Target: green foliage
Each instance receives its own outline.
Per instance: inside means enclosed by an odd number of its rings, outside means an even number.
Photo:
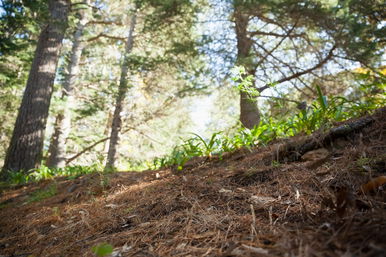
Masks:
[[[214,133],[208,141],[204,140],[202,137],[197,134],[193,134],[195,135],[195,139],[199,141],[202,146],[201,149],[202,149],[201,152],[204,156],[211,157],[212,153],[217,151],[219,147],[219,140],[216,138],[219,133],[220,135],[220,132],[216,133]]]
[[[57,194],[57,188],[56,184],[53,184],[48,187],[47,188],[38,190],[32,193],[30,197],[28,198],[27,202],[35,202],[43,200],[51,197]]]
[[[3,176],[6,177],[9,179],[9,183],[12,184],[24,184],[28,182],[29,178],[24,172],[21,171],[17,172],[9,172],[9,175]]]
[[[182,170],[185,163],[190,159],[194,157],[203,156],[210,158],[212,155],[221,153],[221,146],[225,145],[223,144],[218,136],[222,133],[220,132],[213,134],[209,140],[207,140],[197,134],[192,134],[195,136],[186,140],[185,140],[183,144],[175,147],[174,148],[170,156],[163,157],[154,159],[152,165],[148,167],[154,169],[161,167],[164,167],[176,165],[178,170]]]
[[[382,14],[384,9],[384,1],[380,0],[369,1],[361,0],[342,0],[332,1],[310,0],[280,0],[276,1],[263,1],[272,13],[277,15],[277,20],[291,19],[295,20],[299,19],[300,23],[304,23],[309,28],[318,29],[326,31],[340,46],[347,56],[362,63],[370,63],[375,60],[382,58],[384,51],[384,37],[386,28],[383,24]],[[241,3],[251,1],[236,1]],[[262,2],[257,0],[251,2]]]
[[[256,97],[260,95],[260,92],[253,87],[253,84],[254,76],[250,75],[248,75],[244,67],[242,66],[238,66],[234,68],[233,72],[237,74],[231,79],[237,83],[237,88],[239,91],[247,93],[250,97]]]
[[[161,27],[167,25],[171,23],[180,16],[184,16],[189,17],[189,12],[194,11],[192,2],[189,0],[136,0],[135,2],[137,7],[150,8],[148,7],[154,8],[152,15],[146,17],[146,29],[148,30]]]
[[[345,41],[341,42],[345,45],[347,54],[364,63],[369,62],[370,59],[380,59],[384,53],[384,37],[386,30],[386,28],[382,22],[381,14],[384,9],[384,1],[380,0],[369,1],[359,0],[346,1],[340,0],[339,3],[339,8],[335,8],[337,20],[340,20],[345,22],[347,33],[340,37]]]
[[[106,256],[112,253],[113,251],[113,246],[109,244],[105,243],[102,243],[92,247],[92,251],[96,256],[101,257]]]
[[[334,96],[329,99],[322,91],[320,87],[316,85],[316,90],[318,94],[315,101],[310,106],[299,112],[291,117],[286,117],[278,120],[271,117],[263,117],[259,126],[252,129],[242,128],[238,129],[234,134],[228,135],[223,132],[214,133],[209,139],[205,139],[197,134],[186,140],[180,145],[175,147],[169,156],[155,159],[149,168],[155,169],[165,167],[176,166],[178,170],[182,170],[184,165],[189,159],[199,156],[204,156],[209,158],[215,155],[221,156],[223,152],[231,152],[243,147],[248,148],[266,144],[275,139],[288,137],[300,134],[310,134],[319,129],[324,130],[332,126],[333,122],[337,122],[362,115],[385,105],[386,101],[384,93],[376,97],[373,93],[367,97],[365,96],[357,101],[350,100],[341,96]],[[376,90],[385,89],[385,78],[381,74],[381,78],[375,81],[368,81],[362,85],[367,91],[369,87],[372,91]],[[235,79],[242,85],[248,84],[248,78],[239,77]],[[243,90],[243,86],[238,85],[238,90]],[[368,80],[368,76],[363,77]],[[251,92],[252,95],[256,93]],[[246,84],[244,80],[247,80]]]
[[[73,179],[83,175],[98,172],[104,169],[99,164],[95,164],[90,166],[69,166],[62,168],[50,168],[43,165],[37,169],[33,170],[27,174],[23,171],[15,172],[9,172],[9,183],[14,184],[23,184],[29,182],[39,181],[43,180],[52,179],[55,177],[62,176],[66,177],[69,179]]]
[[[47,17],[48,12],[47,1],[37,0],[18,1],[5,0],[1,1],[0,26],[0,56],[14,53],[15,51],[19,51],[27,47],[31,42],[37,39],[33,37],[38,33],[39,27],[45,20]]]
[[[100,179],[100,185],[103,189],[104,190],[108,188],[110,184],[110,179],[108,175],[108,173],[104,172],[103,173],[99,173]],[[114,171],[110,170],[109,173],[113,172]]]

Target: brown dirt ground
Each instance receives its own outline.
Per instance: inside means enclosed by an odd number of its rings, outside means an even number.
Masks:
[[[307,157],[308,161],[278,162],[275,149],[284,142],[278,141],[268,146],[250,150],[242,150],[225,156],[223,160],[197,161],[179,174],[168,169],[135,173],[93,174],[70,180],[63,178],[3,190],[0,195],[0,256],[94,256],[90,248],[101,243],[108,243],[115,247],[113,256],[347,256],[386,256],[386,192],[382,181],[365,195],[359,188],[373,178],[386,175],[386,112],[384,108],[373,116],[375,121],[364,129],[337,139],[324,147],[328,152],[321,150]],[[56,188],[56,195],[36,202],[30,201],[35,191]],[[294,140],[301,141],[302,136]]]

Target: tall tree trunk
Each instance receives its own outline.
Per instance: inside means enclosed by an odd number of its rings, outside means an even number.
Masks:
[[[27,171],[39,166],[42,156],[42,151],[44,139],[44,135],[50,103],[57,64],[64,34],[67,27],[67,21],[70,4],[70,0],[50,0],[48,3],[49,7],[50,17],[49,21],[40,34],[38,42],[21,105],[19,110],[10,144],[6,156],[2,171],[17,171],[22,170]]]
[[[112,124],[110,140],[109,147],[105,169],[106,170],[113,168],[116,160],[116,155],[119,138],[119,134],[121,130],[122,123],[121,116],[122,107],[128,88],[128,83],[127,79],[129,64],[129,59],[128,57],[133,47],[133,35],[136,23],[136,12],[131,17],[131,21],[130,26],[129,33],[125,49],[125,52],[121,70],[120,82],[119,87],[118,93],[116,99],[115,107]]]
[[[108,117],[104,133],[104,137],[109,137],[110,133],[111,135],[111,131],[113,116],[112,111],[111,113],[109,110]],[[103,148],[104,150],[103,152],[107,154],[109,149],[109,140],[106,140]]]
[[[257,101],[257,97],[256,96],[252,96],[245,92],[240,92],[240,120],[244,127],[251,129],[254,127],[259,125],[260,121],[260,114]]]
[[[65,78],[62,89],[62,103],[61,109],[55,120],[54,131],[48,153],[48,157],[46,165],[49,167],[56,167],[60,168],[65,166],[67,144],[66,142],[71,130],[71,123],[72,109],[74,105],[74,101],[73,90],[79,70],[79,63],[82,51],[84,46],[81,41],[82,35],[88,20],[86,9],[80,12],[81,17],[78,23],[77,23],[75,32],[73,36],[73,43],[71,51],[71,55],[67,70],[68,72]]]
[[[251,49],[253,42],[248,36],[248,30],[249,16],[247,11],[242,9],[241,7],[234,4],[234,19],[237,41],[237,64],[244,66],[247,72],[246,76],[250,75],[254,76],[255,71],[255,67],[251,67],[251,63],[247,60],[250,56]],[[240,121],[245,127],[250,129],[254,127],[259,125],[260,121],[260,114],[257,102],[257,97],[250,95],[246,92],[240,91]],[[254,84],[254,78],[253,80],[253,86]]]

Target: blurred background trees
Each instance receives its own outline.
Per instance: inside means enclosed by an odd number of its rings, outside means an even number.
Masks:
[[[317,0],[255,0],[251,1],[235,0],[136,0],[130,1],[112,0],[72,1],[68,24],[58,65],[43,148],[43,164],[50,166],[105,164],[109,148],[111,158],[108,166],[124,170],[147,167],[148,161],[171,152],[175,146],[192,136],[191,132],[198,133],[205,138],[218,131],[228,134],[236,133],[242,127],[252,129],[269,120],[285,120],[297,113],[310,108],[318,96],[318,87],[326,97],[340,95],[350,101],[377,99],[377,106],[381,105],[384,98],[385,22],[386,16],[382,1],[344,0],[321,1]],[[0,159],[4,160],[11,138],[17,112],[26,83],[38,37],[49,16],[46,1],[19,1],[1,0],[0,59],[0,119]],[[131,29],[134,12],[136,17],[135,27]],[[129,52],[127,47],[130,36],[132,41]]]

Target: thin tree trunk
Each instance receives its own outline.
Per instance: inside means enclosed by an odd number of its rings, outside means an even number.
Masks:
[[[38,42],[21,105],[19,110],[9,148],[4,162],[3,171],[17,171],[24,170],[25,172],[39,166],[41,161],[44,136],[54,81],[57,64],[64,34],[67,27],[67,21],[70,4],[70,0],[51,0],[48,2],[50,14],[50,19],[48,23],[41,32]]]
[[[112,112],[109,112],[107,121],[104,133],[105,138],[108,137],[110,137],[112,124],[113,116]],[[103,146],[104,150],[104,154],[105,152],[107,155],[109,148],[109,141],[105,141],[104,148]]]
[[[245,67],[247,72],[246,76],[250,75],[254,76],[255,69],[248,61],[248,57],[250,57],[251,48],[253,43],[251,39],[248,37],[247,32],[249,20],[249,16],[245,10],[235,4],[234,7],[234,19],[237,41],[237,64]],[[240,121],[245,127],[250,129],[254,127],[259,125],[260,121],[260,113],[257,102],[257,96],[252,96],[245,92],[240,91]],[[253,83],[254,85],[254,78]]]
[[[240,92],[240,120],[244,127],[251,129],[256,126],[259,126],[260,120],[260,114],[257,101],[257,97],[255,96],[250,96],[248,93],[244,92]]]
[[[60,168],[65,166],[67,144],[66,142],[71,130],[71,123],[72,109],[74,105],[74,101],[73,90],[79,70],[79,64],[81,55],[84,45],[81,40],[87,21],[87,11],[80,11],[81,18],[77,24],[75,33],[74,34],[70,60],[68,64],[68,73],[65,78],[63,85],[61,98],[63,103],[61,107],[61,110],[57,116],[55,121],[54,130],[48,153],[49,156],[46,165],[49,167],[56,167]]]
[[[123,60],[121,72],[119,88],[116,100],[115,107],[112,124],[110,139],[109,147],[105,169],[106,170],[113,168],[116,160],[116,155],[119,138],[119,134],[121,129],[122,124],[121,115],[122,107],[126,94],[128,90],[128,83],[127,78],[129,65],[129,61],[128,56],[132,50],[133,46],[133,35],[136,23],[136,12],[131,17],[131,22],[125,50],[124,58]]]

